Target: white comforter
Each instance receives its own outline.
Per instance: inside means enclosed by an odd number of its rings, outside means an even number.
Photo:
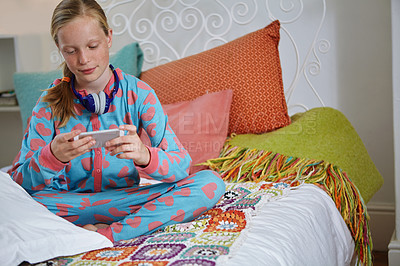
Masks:
[[[252,219],[247,236],[242,245],[236,251],[231,253],[231,257],[225,262],[221,261],[220,264],[245,266],[269,265],[349,265],[352,261],[354,250],[354,243],[349,230],[331,198],[321,189],[313,185],[304,184],[303,186],[291,191],[288,196],[276,201],[270,202],[260,209],[258,215]]]

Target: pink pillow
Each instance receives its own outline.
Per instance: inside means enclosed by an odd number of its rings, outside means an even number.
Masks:
[[[196,164],[204,162],[209,159],[218,157],[228,134],[229,116],[233,93],[232,90],[224,90],[218,92],[205,94],[191,101],[185,101],[163,105],[164,110],[168,116],[168,120],[171,127],[184,147],[189,153],[192,159],[192,164],[189,174],[208,168],[205,166],[195,166]],[[141,136],[143,142],[147,144],[146,136]],[[141,135],[146,132],[142,129]]]

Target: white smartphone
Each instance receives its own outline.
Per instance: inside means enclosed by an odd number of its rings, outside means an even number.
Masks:
[[[119,129],[110,129],[106,130],[94,131],[88,132],[84,132],[74,137],[74,140],[77,140],[87,136],[91,136],[95,139],[96,143],[92,148],[104,147],[106,142],[113,139],[124,135],[124,131]]]

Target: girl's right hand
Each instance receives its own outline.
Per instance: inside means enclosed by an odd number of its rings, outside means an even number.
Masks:
[[[74,141],[74,137],[79,135],[82,132],[79,130],[75,130],[70,132],[57,135],[52,141],[50,145],[50,148],[54,156],[61,162],[66,163],[79,156],[91,150],[91,147],[96,143],[94,139],[90,136]]]

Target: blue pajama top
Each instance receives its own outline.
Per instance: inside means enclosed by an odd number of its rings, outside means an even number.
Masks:
[[[13,179],[29,192],[40,190],[50,190],[80,192],[96,192],[119,188],[137,186],[140,181],[138,168],[151,178],[165,182],[174,182],[187,177],[191,159],[188,153],[183,147],[168,123],[168,119],[153,89],[136,77],[123,73],[120,69],[116,69],[120,80],[119,89],[107,113],[99,115],[88,111],[81,105],[78,99],[74,99],[76,117],[70,119],[65,127],[57,128],[59,121],[54,117],[51,109],[48,104],[39,100],[32,112],[32,116],[22,142],[22,146],[10,172]],[[148,147],[151,157],[149,165],[143,168],[135,165],[132,159],[120,159],[109,154],[104,147],[96,148],[66,163],[62,163],[55,158],[50,149],[50,144],[56,135],[78,129],[82,132],[116,128],[123,124],[135,125],[138,129],[144,129],[152,143]],[[114,75],[110,80],[104,91],[109,95],[115,85]],[[85,90],[79,92],[84,96],[88,95]],[[58,84],[61,80],[56,80],[53,85]],[[44,92],[41,97],[48,92]]]

